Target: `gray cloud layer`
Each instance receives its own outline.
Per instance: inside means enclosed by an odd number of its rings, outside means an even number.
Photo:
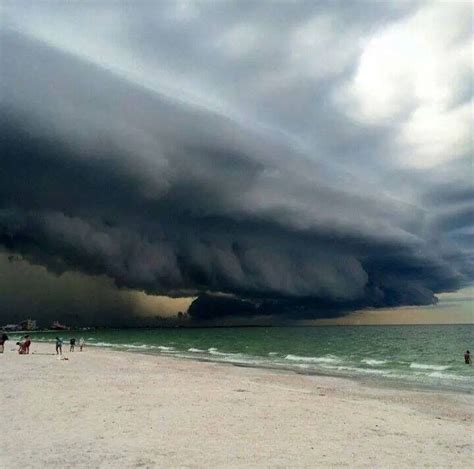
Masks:
[[[54,10],[38,4],[26,13],[21,3],[9,7],[1,36],[1,65],[0,242],[3,247],[59,274],[71,270],[110,277],[118,286],[171,296],[201,296],[189,310],[196,318],[232,314],[282,314],[295,317],[326,317],[357,308],[434,303],[436,293],[455,290],[473,282],[472,141],[465,142],[466,107],[472,101],[463,56],[468,35],[457,6],[443,10],[426,4],[404,5],[380,10],[375,4],[363,15],[361,4],[325,3],[281,4],[281,10],[266,2],[209,4],[164,2],[158,6],[56,6]],[[410,33],[424,26],[428,39],[439,15],[451,18],[430,54],[442,64],[448,51],[459,56],[448,73],[428,69],[425,84],[409,74],[411,58],[402,46]],[[401,80],[384,59],[390,49],[397,69],[407,70]],[[458,88],[442,95],[445,76]],[[370,67],[381,46],[380,70]],[[425,54],[422,34],[418,54]]]

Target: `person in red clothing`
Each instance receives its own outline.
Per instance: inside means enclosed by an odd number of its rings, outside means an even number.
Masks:
[[[25,338],[24,346],[27,354],[29,354],[30,350],[29,351],[31,343],[30,337],[31,336],[27,335],[23,338]]]
[[[19,354],[29,354],[29,350],[31,343],[31,341],[28,334],[24,338],[24,340],[21,344],[20,342],[19,351],[18,349]]]

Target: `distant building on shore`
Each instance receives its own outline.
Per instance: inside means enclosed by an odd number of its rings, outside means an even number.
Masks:
[[[37,324],[36,320],[28,319],[21,321],[19,325],[21,328],[21,330],[26,330],[30,331],[38,329],[37,328]]]
[[[51,326],[51,329],[56,330],[68,330],[69,328],[65,325],[62,324],[58,321],[54,321]]]
[[[37,329],[37,324],[36,320],[28,319],[26,319],[17,324],[8,324],[0,328],[4,330],[12,332],[15,331],[32,331]]]
[[[4,326],[2,326],[2,330],[12,332],[21,330],[21,326],[18,324],[8,324]]]

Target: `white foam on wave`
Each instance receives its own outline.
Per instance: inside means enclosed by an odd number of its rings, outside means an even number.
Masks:
[[[236,364],[244,364],[256,366],[257,365],[261,365],[263,361],[250,357],[249,355],[248,357],[242,356],[237,357],[235,353],[234,355],[236,356],[231,356],[223,357],[218,361],[222,362]]]
[[[155,350],[157,349],[165,353],[174,353],[176,352],[173,347],[142,344],[137,345],[137,344],[117,343],[97,342],[87,344],[91,346],[101,347],[120,348],[124,348],[130,350]]]
[[[216,357],[221,357],[229,359],[236,359],[242,357],[246,357],[248,356],[242,353],[228,352],[222,352],[217,349],[217,348],[212,347],[208,349],[208,353]]]
[[[277,356],[278,354],[278,352],[269,352],[268,355],[271,356]]]
[[[170,352],[168,351],[173,351],[174,349],[174,347],[164,346],[158,346],[157,348],[162,351],[163,351],[167,352],[166,351]]]
[[[301,356],[289,354],[285,356],[286,361],[287,360],[299,362],[314,363],[326,363],[333,364],[340,363],[342,360],[334,356],[314,357]]]
[[[99,347],[105,347],[126,348],[131,350],[133,349],[137,349],[141,350],[155,348],[152,346],[146,345],[144,344],[140,345],[130,344],[116,343],[98,342],[94,342],[96,343],[91,343],[87,344],[87,345]]]
[[[174,347],[165,347],[161,345],[157,346],[153,345],[141,344],[140,345],[134,344],[112,344],[109,342],[97,342],[88,344],[97,347],[114,347],[125,348],[129,350],[151,350],[158,349],[164,352],[172,352]]]
[[[362,359],[361,362],[370,366],[374,366],[383,365],[387,363],[387,360],[368,359]]]
[[[218,349],[213,347],[212,347],[208,349],[208,352],[212,355],[222,356],[226,356],[233,355],[232,353],[226,353],[218,351]]]
[[[189,348],[188,350],[189,352],[198,353],[207,353],[205,352],[207,351],[196,348]]]
[[[227,356],[228,354],[217,351],[210,351],[208,352],[212,355],[223,356]]]
[[[412,363],[411,363],[409,367],[413,369],[426,370],[430,370],[441,371],[445,370],[449,368],[449,366],[436,365],[424,364],[414,362]]]
[[[374,369],[361,368],[348,366],[333,366],[323,365],[323,368],[335,370],[340,371],[344,371],[357,374],[374,374],[383,375],[387,376],[391,374],[390,371]]]
[[[460,376],[448,373],[444,373],[437,371],[430,373],[427,375],[432,378],[442,379],[457,380],[465,380],[469,378],[461,376]]]

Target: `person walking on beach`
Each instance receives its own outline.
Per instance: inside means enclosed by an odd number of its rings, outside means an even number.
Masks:
[[[464,354],[465,365],[466,364],[467,364],[471,365],[472,363],[471,359],[470,352],[468,349]]]
[[[4,345],[5,343],[8,339],[8,337],[6,333],[2,333],[0,339],[0,353],[3,353],[4,351]]]
[[[81,353],[83,350],[83,348],[85,344],[84,338],[82,336],[79,341],[79,345]]]
[[[62,355],[62,346],[63,342],[61,338],[57,337],[56,338],[56,354],[58,355]]]
[[[75,338],[71,338],[70,341],[70,352],[73,352],[75,347],[76,340]]]

